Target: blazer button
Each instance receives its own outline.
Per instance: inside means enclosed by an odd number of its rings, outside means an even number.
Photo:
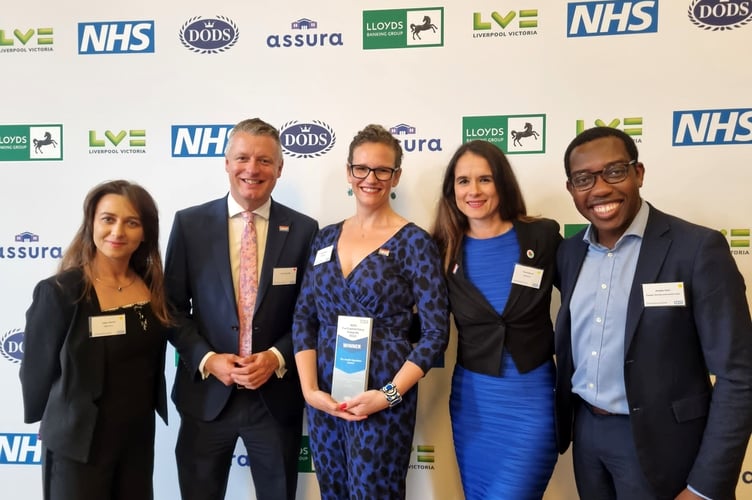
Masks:
[[[231,329],[235,331],[239,331],[239,326],[232,326]]]

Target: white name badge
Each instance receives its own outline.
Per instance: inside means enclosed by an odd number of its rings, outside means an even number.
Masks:
[[[125,315],[123,314],[116,315],[93,316],[89,317],[89,322],[90,338],[102,337],[126,334]]]
[[[675,306],[682,307],[686,306],[683,282],[670,282],[666,283],[651,283],[642,285],[643,293],[644,307]]]
[[[532,288],[539,289],[544,271],[541,269],[519,264],[515,264],[514,272],[511,281],[512,283]]]
[[[296,283],[297,267],[291,267],[287,268],[273,268],[273,285],[293,285]]]
[[[333,245],[320,249],[316,254],[314,262],[314,267],[322,263],[329,262],[331,258],[333,250]]]

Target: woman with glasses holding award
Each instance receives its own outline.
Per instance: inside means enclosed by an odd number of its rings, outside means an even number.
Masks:
[[[458,332],[458,355],[452,382],[450,409],[454,443],[465,497],[469,500],[482,500],[494,498],[529,500],[542,498],[557,459],[554,425],[554,396],[553,331],[549,308],[555,272],[555,255],[561,239],[556,221],[526,216],[526,206],[512,168],[503,152],[490,142],[476,140],[463,144],[454,154],[445,172],[434,232],[443,260],[452,311]]]
[[[152,483],[154,455],[155,411],[167,422],[166,384],[164,376],[165,348],[171,320],[166,301],[158,237],[159,229],[157,206],[149,193],[141,186],[122,180],[105,182],[93,188],[85,198],[82,224],[63,257],[57,274],[38,283],[34,290],[32,303],[26,314],[25,351],[20,371],[25,423],[41,421],[43,496],[44,500],[147,500],[153,498]]]
[[[404,499],[417,405],[417,383],[446,348],[448,336],[448,308],[446,290],[437,248],[428,233],[395,212],[389,203],[392,189],[398,185],[401,174],[402,149],[398,141],[380,125],[368,125],[355,136],[350,145],[345,173],[356,205],[354,214],[343,221],[323,228],[316,237],[295,312],[293,331],[295,357],[308,412],[308,425],[313,456],[322,499]],[[409,334],[415,308],[419,317],[421,337],[412,343]]]

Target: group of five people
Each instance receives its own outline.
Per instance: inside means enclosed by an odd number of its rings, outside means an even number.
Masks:
[[[319,230],[318,222],[271,199],[271,194],[284,166],[278,130],[258,118],[239,122],[229,134],[224,160],[230,187],[228,196],[176,212],[162,271],[156,203],[142,187],[126,181],[110,181],[92,188],[85,201],[83,223],[61,262],[58,274],[37,284],[27,318],[21,375],[25,422],[41,421],[44,496],[46,500],[153,499],[154,410],[166,421],[165,345],[171,341],[180,358],[171,395],[181,418],[175,451],[181,497],[187,500],[220,500],[225,497],[232,455],[239,436],[247,449],[257,499],[294,500],[304,406],[322,499],[404,499],[417,407],[417,384],[448,345],[450,311],[458,330],[458,349],[449,403],[455,451],[466,499],[530,499],[543,497],[558,456],[572,444],[576,486],[581,499],[733,498],[752,427],[752,324],[743,281],[722,234],[662,213],[639,196],[645,171],[632,138],[618,130],[599,126],[577,135],[565,152],[566,186],[578,210],[591,224],[575,236],[563,241],[556,221],[529,215],[509,159],[494,144],[475,140],[459,146],[445,171],[435,220],[430,234],[394,211],[389,200],[403,173],[401,143],[380,125],[367,125],[351,141],[344,173],[356,206],[353,215]],[[340,318],[368,318],[371,323],[366,390],[341,401],[331,397]],[[251,306],[243,306],[248,259],[254,262]],[[555,336],[550,311],[553,286],[562,292]]]

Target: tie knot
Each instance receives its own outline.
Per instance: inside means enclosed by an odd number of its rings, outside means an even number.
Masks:
[[[243,211],[241,214],[242,217],[245,223],[249,223],[250,222],[253,220],[253,213],[249,211]]]

